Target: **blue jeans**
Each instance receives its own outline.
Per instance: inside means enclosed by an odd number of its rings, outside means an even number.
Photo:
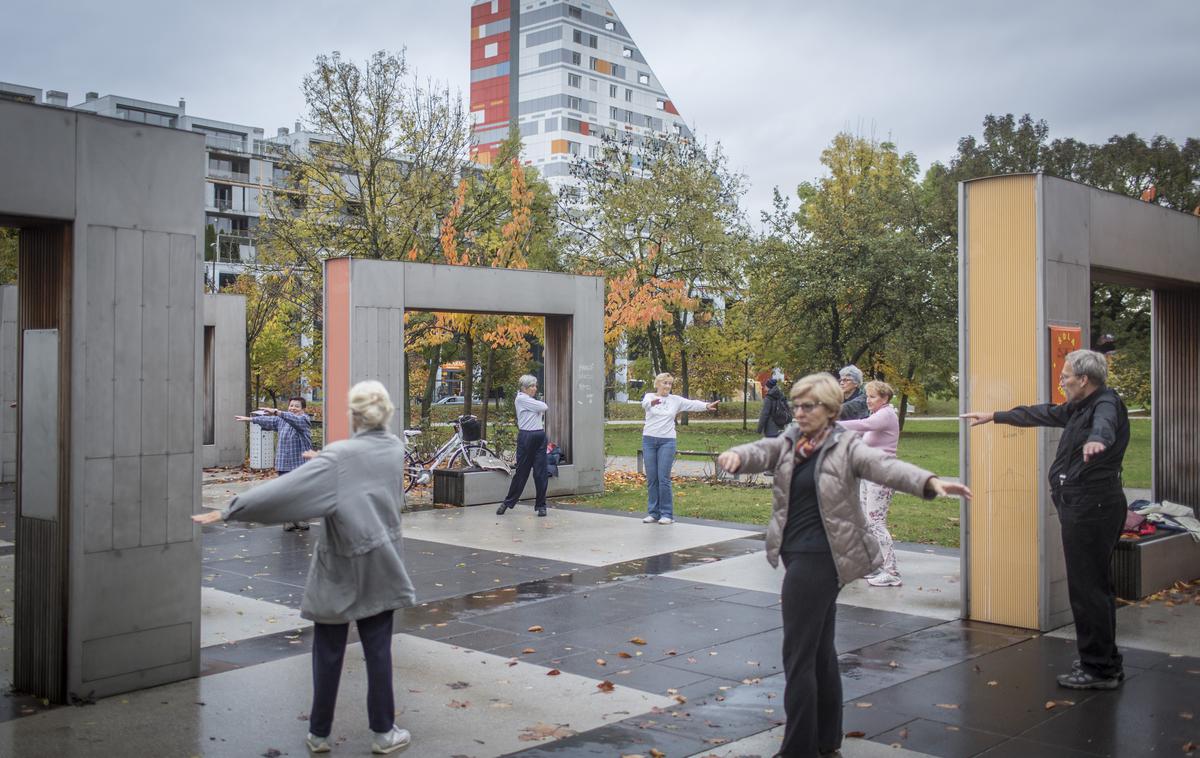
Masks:
[[[648,493],[648,514],[657,518],[673,518],[673,497],[671,485],[671,471],[677,447],[677,440],[673,438],[666,438],[643,436],[642,440],[645,471]]]

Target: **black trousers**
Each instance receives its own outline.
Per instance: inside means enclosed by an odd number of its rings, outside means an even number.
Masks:
[[[1115,488],[1094,494],[1056,492],[1054,498],[1060,520],[1069,598],[1074,620],[1081,665],[1088,673],[1108,679],[1122,672],[1123,658],[1116,645],[1116,605],[1111,566],[1113,552],[1119,541],[1127,509],[1127,502],[1123,490]]]
[[[840,748],[842,740],[842,688],[835,644],[836,601],[840,588],[832,554],[828,552],[782,554],[785,572],[782,590],[783,640],[783,661],[785,676],[784,702],[786,721],[783,743],[777,755],[786,758],[813,758]]]
[[[367,706],[370,729],[378,734],[390,731],[394,724],[394,701],[392,681],[391,644],[394,610],[388,610],[379,614],[356,621],[366,665],[368,685]],[[346,646],[349,624],[327,624],[315,623],[312,656],[314,696],[309,719],[309,732],[318,737],[328,737],[331,731]]]
[[[536,494],[535,508],[545,508],[548,476],[546,453],[546,432],[542,430],[531,431],[519,430],[517,441],[517,465],[504,504],[509,507],[514,507],[525,487],[532,470]]]

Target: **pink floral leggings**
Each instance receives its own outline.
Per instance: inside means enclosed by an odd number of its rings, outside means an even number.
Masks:
[[[867,518],[869,531],[878,541],[883,553],[884,560],[882,569],[895,576],[899,576],[893,540],[887,526],[887,517],[894,490],[883,485],[863,480],[860,484],[860,503]]]

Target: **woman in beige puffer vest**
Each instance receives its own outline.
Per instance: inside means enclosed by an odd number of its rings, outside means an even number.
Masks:
[[[767,560],[776,567],[782,555],[785,571],[782,590],[783,658],[786,679],[784,700],[787,722],[779,755],[788,758],[815,758],[833,753],[840,748],[842,737],[842,690],[834,640],[837,596],[841,587],[882,565],[882,554],[858,502],[861,478],[923,497],[970,495],[968,487],[939,479],[932,473],[890,457],[866,445],[857,435],[835,426],[843,396],[837,382],[829,374],[814,374],[797,381],[790,392],[795,420],[780,436],[735,447],[719,455],[718,464],[730,473],[773,471],[774,487],[773,508],[766,539]]]

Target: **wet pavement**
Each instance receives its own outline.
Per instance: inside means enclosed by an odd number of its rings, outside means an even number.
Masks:
[[[406,559],[421,604],[395,614],[394,658],[398,722],[415,735],[407,755],[430,756],[733,756],[770,755],[778,746],[783,719],[778,586],[782,576],[765,565],[761,529],[683,519],[677,526],[644,525],[633,515],[557,506],[542,520],[524,505],[501,518],[484,506],[468,509],[423,508],[406,516]],[[845,756],[1107,756],[1184,755],[1200,738],[1194,712],[1200,704],[1200,643],[1194,632],[1200,606],[1135,605],[1120,610],[1128,679],[1118,692],[1078,692],[1057,688],[1053,675],[1069,668],[1075,653],[1071,639],[957,619],[957,551],[903,544],[899,557],[906,584],[896,589],[849,585],[840,596],[837,635],[845,698]],[[279,527],[233,524],[204,529],[202,676],[195,680],[119,696],[85,707],[50,707],[16,693],[0,699],[0,755],[303,755],[312,628],[296,614],[319,524],[307,532],[284,532]],[[362,654],[350,649],[334,733],[335,754],[367,752]],[[0,551],[0,671],[10,665],[12,555]],[[215,505],[256,482],[207,475],[205,502]],[[0,493],[0,540],[10,533],[12,499]]]

